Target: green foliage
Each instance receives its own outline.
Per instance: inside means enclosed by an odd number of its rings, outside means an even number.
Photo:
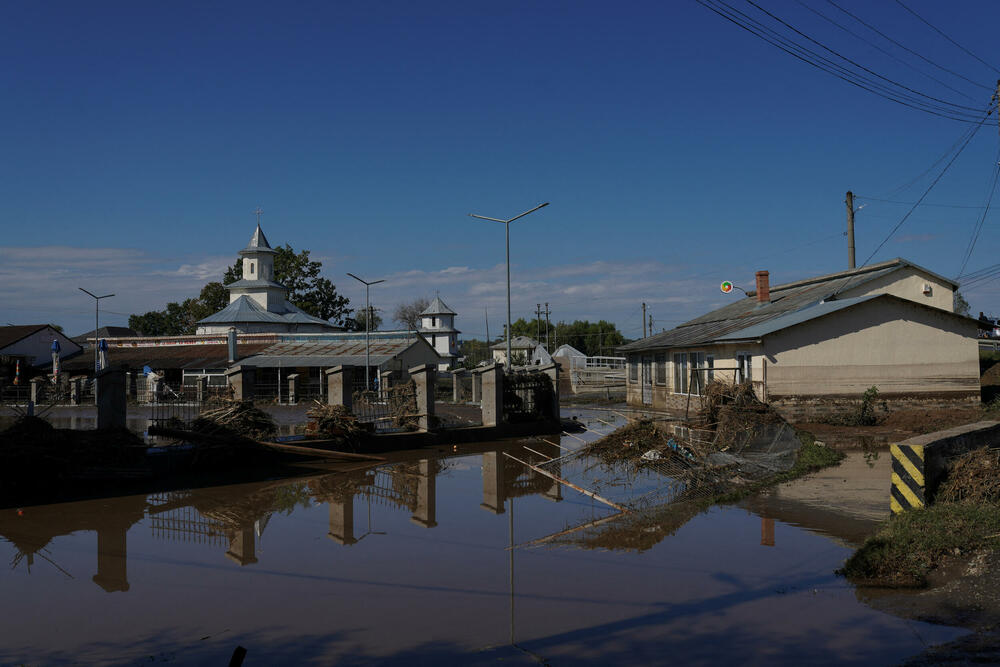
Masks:
[[[340,323],[348,312],[349,300],[337,293],[334,285],[327,279],[319,276],[322,263],[309,260],[309,250],[296,253],[288,244],[278,248],[274,259],[275,279],[289,289],[289,301],[311,315]],[[129,327],[146,336],[164,336],[193,334],[196,330],[198,321],[224,308],[229,302],[229,293],[225,286],[242,278],[242,260],[237,260],[235,264],[226,270],[222,283],[210,282],[205,285],[197,298],[189,298],[182,302],[169,302],[163,311],[150,311],[142,315],[134,314],[129,317]]]
[[[534,340],[544,343],[546,331],[546,323],[544,318],[528,320],[524,318],[520,318],[511,324],[512,336],[525,336]],[[556,332],[556,325],[550,322],[548,324],[549,338],[550,342],[553,340]]]
[[[489,348],[489,344],[485,341],[473,339],[460,341],[459,353],[464,359],[463,364],[465,368],[470,369],[474,368],[482,361],[488,361],[492,359],[492,354]]]
[[[861,400],[856,409],[852,412],[842,416],[833,416],[823,421],[831,424],[847,426],[872,426],[878,424],[883,419],[876,412],[879,394],[879,389],[875,386],[870,386],[863,394]],[[883,410],[888,409],[883,401]]]
[[[369,331],[377,331],[383,323],[382,318],[378,314],[374,307],[370,307],[368,313],[362,308],[355,310],[355,315],[353,319],[353,328],[357,331],[366,331],[366,325],[370,318],[370,328],[367,329]]]
[[[296,253],[289,244],[275,248],[274,261],[274,280],[289,289],[288,300],[300,309],[313,316],[340,323],[349,311],[349,300],[339,295],[333,283],[327,279],[319,276],[322,266],[321,262],[309,259],[310,251],[306,250]],[[229,284],[242,278],[242,259],[237,259],[233,266],[227,269],[223,279],[223,284]]]
[[[942,502],[920,509],[907,511],[893,516],[877,534],[867,539],[860,549],[848,559],[839,573],[858,583],[891,586],[925,586],[929,572],[950,557],[971,553],[982,548],[1000,548],[1000,503],[948,503]]]
[[[555,339],[560,344],[568,344],[589,356],[610,356],[615,354],[615,348],[623,344],[625,340],[614,324],[604,320],[593,323],[586,321],[577,320],[571,323],[559,322],[556,326],[556,334]]]

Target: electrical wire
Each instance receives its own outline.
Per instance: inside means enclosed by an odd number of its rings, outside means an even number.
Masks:
[[[910,63],[902,59],[865,38],[839,23],[818,10],[806,4],[801,0],[795,0],[799,5],[852,36],[906,67],[928,78],[942,86],[970,100],[975,101],[975,99],[964,92],[933,76],[919,69]]]
[[[981,123],[965,129],[964,142],[920,197],[862,264],[859,269],[867,265],[871,260],[885,244],[906,221],[946,173],[968,145],[981,127]],[[849,279],[832,294],[834,296],[844,290],[853,280]],[[983,121],[992,113],[992,105],[984,114]]]
[[[868,201],[905,205],[913,205],[913,202],[885,199],[871,197],[855,194],[853,198]],[[948,208],[957,209],[976,209],[980,210],[986,207],[985,206],[963,205],[941,204],[936,204],[924,203],[923,206],[928,207]]]
[[[995,67],[967,49],[907,6],[900,0],[896,0],[897,4],[947,40],[965,53],[972,57],[979,62],[1000,75],[1000,70]]]
[[[968,78],[927,58],[919,53],[907,47],[901,43],[890,37],[883,32],[866,22],[856,15],[840,6],[832,0],[826,0],[829,4],[893,44],[917,57],[931,65],[971,84],[987,90],[994,90],[992,88]]]
[[[1000,150],[999,148],[997,154],[994,160],[992,185],[990,187],[986,205],[978,221],[974,228],[973,233],[963,258],[962,264],[957,277],[961,277],[971,256],[979,237],[987,215],[1000,178]]]
[[[932,100],[938,99],[920,95],[932,101],[926,101],[917,96],[893,89],[846,68],[791,40],[746,14],[719,0],[696,0],[699,4],[754,35],[794,57],[816,68],[826,72],[850,84],[901,105],[933,115],[965,123],[977,123],[982,121],[974,119],[965,109],[965,105],[948,103],[943,107]],[[892,82],[896,86],[906,88],[900,84]]]

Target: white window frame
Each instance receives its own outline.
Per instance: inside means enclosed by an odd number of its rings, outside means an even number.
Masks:
[[[752,382],[753,378],[752,368],[753,352],[746,350],[737,350],[734,356],[736,361],[737,371],[737,377],[735,378],[737,383]]]

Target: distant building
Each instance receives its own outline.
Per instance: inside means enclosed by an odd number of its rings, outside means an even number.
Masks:
[[[540,343],[534,339],[526,336],[514,336],[511,340],[511,353],[513,357],[512,362],[513,365],[532,365],[536,363],[536,349],[540,347]],[[506,351],[507,347],[506,340],[503,340],[491,346],[492,355],[495,362],[501,364],[506,364]]]
[[[73,341],[86,349],[93,345],[92,341],[96,339],[102,339],[122,337],[134,337],[141,334],[128,327],[112,326],[104,326],[96,330],[96,337],[94,330],[72,337]]]
[[[82,347],[50,325],[46,324],[14,325],[0,327],[0,385],[6,385],[13,381],[20,362],[21,381],[25,381],[30,375],[40,372],[42,367],[50,365],[52,361],[53,341],[58,342],[60,360],[80,355]],[[88,364],[92,367],[94,362],[90,360]]]
[[[439,363],[439,370],[446,370],[454,366],[458,357],[457,335],[461,332],[454,327],[454,318],[457,314],[447,306],[438,296],[431,303],[420,315],[420,326],[419,331],[428,341],[442,359]]]
[[[225,333],[233,327],[240,333],[316,333],[342,331],[343,329],[325,320],[309,315],[287,300],[288,288],[274,281],[273,260],[277,252],[271,248],[261,228],[258,224],[247,247],[239,251],[242,262],[243,278],[225,286],[230,291],[230,304],[220,311],[198,322],[197,334],[212,334]]]

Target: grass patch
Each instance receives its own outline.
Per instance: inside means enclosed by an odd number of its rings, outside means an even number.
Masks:
[[[942,502],[917,510],[910,510],[892,517],[882,529],[863,544],[838,572],[857,584],[899,587],[926,587],[928,573],[951,558],[967,555],[984,548],[994,549],[1000,546],[1000,503],[954,503]]]

